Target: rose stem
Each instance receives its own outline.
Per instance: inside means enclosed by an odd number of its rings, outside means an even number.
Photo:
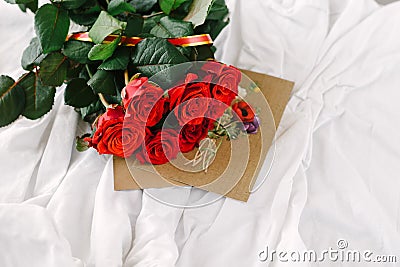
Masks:
[[[163,12],[157,12],[149,15],[145,15],[141,17],[144,19],[147,19],[152,17],[155,16],[163,14]]]
[[[124,71],[125,85],[128,85],[129,81],[129,77],[128,70],[126,70]]]
[[[99,98],[101,102],[105,108],[109,108],[110,106],[110,105],[102,93],[98,93]],[[87,64],[85,66],[88,74],[91,79],[93,76]]]

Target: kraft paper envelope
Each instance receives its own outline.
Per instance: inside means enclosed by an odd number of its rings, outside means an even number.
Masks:
[[[260,118],[261,124],[258,133],[249,135],[243,141],[233,140],[229,141],[223,140],[213,161],[206,171],[190,172],[179,169],[169,163],[155,166],[147,165],[141,165],[136,161],[114,157],[114,189],[118,191],[151,188],[159,188],[175,186],[192,186],[242,201],[247,201],[261,168],[265,161],[267,153],[270,148],[275,135],[275,131],[278,126],[294,85],[292,82],[271,76],[245,70],[241,70],[260,88],[260,93],[252,93],[244,99],[254,108],[267,109],[271,112],[261,112]],[[193,159],[196,150],[185,154],[185,158]],[[250,80],[242,79],[241,87],[246,88]],[[135,180],[126,164],[132,164],[131,169],[134,168]],[[263,97],[259,97],[262,92],[269,105],[267,107]]]

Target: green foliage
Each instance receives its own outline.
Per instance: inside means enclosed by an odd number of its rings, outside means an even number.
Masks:
[[[52,0],[52,2],[61,5],[63,8],[68,9],[76,9],[82,6],[85,2],[85,0]]]
[[[140,34],[142,35],[146,33],[150,33],[153,28],[154,27],[155,27],[160,20],[162,18],[166,16],[163,12],[162,14],[155,15],[151,17],[144,20],[142,33]]]
[[[87,134],[81,137],[76,137],[76,150],[79,152],[83,152],[87,150],[88,148],[89,150],[89,143],[83,139],[86,137],[89,137],[90,135],[91,134]]]
[[[18,4],[19,8],[24,12],[28,11],[26,10],[28,9],[32,11],[34,14],[37,11],[38,7],[38,0],[33,0],[33,1],[23,4]]]
[[[118,45],[121,39],[121,37],[119,37],[110,43],[97,44],[89,51],[88,58],[91,60],[105,60],[112,56]]]
[[[112,16],[117,15],[126,12],[130,13],[134,13],[136,10],[133,5],[132,5],[128,3],[123,0],[111,0],[108,6],[108,10],[109,14],[114,15]]]
[[[109,103],[121,103],[120,91],[125,85],[123,72],[128,69],[131,74],[138,72],[149,77],[163,70],[161,77],[166,83],[174,78],[174,74],[167,70],[170,66],[194,60],[205,60],[213,57],[213,47],[208,46],[188,47],[173,46],[166,38],[175,38],[198,34],[209,33],[214,39],[228,22],[228,10],[223,0],[95,0],[53,0],[39,7],[38,0],[4,0],[9,3],[14,4],[24,11],[30,10],[35,13],[34,24],[36,35],[24,51],[21,60],[21,66],[28,72],[15,81],[7,76],[0,76],[0,127],[9,124],[21,115],[31,119],[39,118],[51,110],[57,86],[67,83],[64,95],[66,104],[75,107],[85,121],[91,122],[105,110],[97,94],[102,94]],[[93,43],[75,40],[66,41],[71,21],[87,27]],[[121,45],[122,36],[132,37],[136,36],[146,38],[134,47]],[[112,42],[103,42],[110,33],[120,36]]]
[[[192,4],[191,5],[190,10],[188,14],[184,19],[186,21],[192,22],[194,26],[198,26],[204,23],[208,15],[209,11],[210,8],[214,0],[194,0]]]
[[[195,28],[195,33],[200,34],[205,32],[209,33],[212,39],[215,39],[226,25],[228,25],[229,21],[228,16],[229,12],[224,0],[213,0],[211,7],[209,7],[206,19],[199,26]]]
[[[67,86],[64,93],[64,98],[65,104],[69,105],[74,107],[81,108],[85,107],[89,105],[97,99],[97,97],[92,90],[87,84],[85,79],[79,78],[75,78],[68,82]]]
[[[120,34],[126,27],[126,22],[122,22],[112,16],[103,10],[89,32],[89,36],[93,41],[94,43],[99,44],[109,35],[113,33],[116,34]]]
[[[63,54],[69,58],[70,59],[79,63],[86,64],[91,62],[91,61],[88,57],[89,51],[93,48],[93,44],[89,42],[83,42],[75,40],[71,40],[64,43],[63,52]]]
[[[138,13],[144,13],[144,14],[151,10],[153,7],[157,2],[157,0],[130,0],[129,3],[134,6],[134,7]]]
[[[67,74],[68,64],[67,58],[59,52],[54,52],[47,55],[42,61],[39,66],[40,66],[39,76],[43,85],[54,86],[61,86],[65,79]]]
[[[97,101],[93,102],[87,106],[79,109],[79,111],[83,120],[90,123],[93,123],[97,116],[104,112],[105,111],[105,107],[103,105],[100,100],[95,100]]]
[[[29,72],[21,77],[19,81],[19,85],[24,89],[25,93],[25,107],[22,115],[29,119],[35,120],[41,117],[50,111],[53,105],[56,91],[54,87],[50,86],[44,86],[39,79],[37,74],[33,72]]]
[[[115,52],[112,57],[109,58],[102,63],[99,67],[99,69],[106,70],[123,70],[127,69],[130,57],[130,48],[124,47],[119,47]]]
[[[125,36],[130,37],[132,37],[137,36],[141,34],[143,29],[144,20],[141,16],[137,15],[130,15],[127,19],[127,25],[125,31]]]
[[[42,61],[44,57],[41,46],[37,37],[36,37],[31,40],[31,41],[29,45],[24,51],[21,60],[21,66],[26,70],[32,70],[33,66],[35,65],[39,65],[41,61]]]
[[[7,76],[1,75],[0,78],[0,127],[5,126],[9,124],[18,118],[22,113],[24,108],[25,100],[25,96],[23,88],[11,78]]]
[[[188,58],[183,55],[176,47],[169,43],[166,39],[153,37],[155,38],[148,38],[138,44],[136,49],[132,56],[132,63],[136,66],[138,70],[146,76],[150,77],[158,72],[167,68],[175,64],[183,63],[188,61]]]
[[[45,4],[36,12],[35,19],[35,30],[40,42],[42,49],[45,54],[61,49],[64,43],[68,33],[70,22],[68,15],[66,11],[51,4]]]
[[[172,13],[170,12],[176,9],[184,3],[188,1],[189,0],[159,0],[159,4],[162,11],[167,14],[168,14]]]
[[[102,10],[97,1],[93,0],[87,0],[84,5],[77,9],[69,10],[68,13],[69,16],[72,21],[80,25],[88,26],[92,26],[93,24],[97,19],[101,11]]]
[[[162,17],[156,24],[152,29],[150,33],[157,37],[166,38],[174,38],[193,35],[193,27],[191,22],[188,22],[180,20],[173,19],[169,17]]]
[[[92,88],[95,93],[102,93],[108,95],[113,95],[116,93],[114,80],[114,76],[112,72],[103,70],[98,70],[88,82],[88,85]]]

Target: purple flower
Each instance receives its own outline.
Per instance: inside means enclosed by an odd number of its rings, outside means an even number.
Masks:
[[[254,118],[252,122],[245,122],[243,123],[244,127],[244,130],[249,134],[256,134],[258,130],[260,124],[260,120],[259,120],[258,116],[254,116]]]

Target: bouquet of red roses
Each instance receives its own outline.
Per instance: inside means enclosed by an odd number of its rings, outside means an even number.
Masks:
[[[164,88],[145,77],[134,76],[122,92],[122,105],[113,105],[94,122],[92,135],[83,139],[88,142],[88,146],[95,148],[101,154],[111,154],[125,158],[134,155],[140,163],[163,164],[175,159],[179,152],[186,153],[198,148],[204,139],[217,140],[225,136],[230,139],[235,139],[239,134],[256,133],[259,125],[259,120],[254,111],[247,103],[238,96],[239,86],[242,74],[238,69],[216,62],[211,61],[202,64],[195,73],[190,71],[184,74],[184,80],[173,86]]]

